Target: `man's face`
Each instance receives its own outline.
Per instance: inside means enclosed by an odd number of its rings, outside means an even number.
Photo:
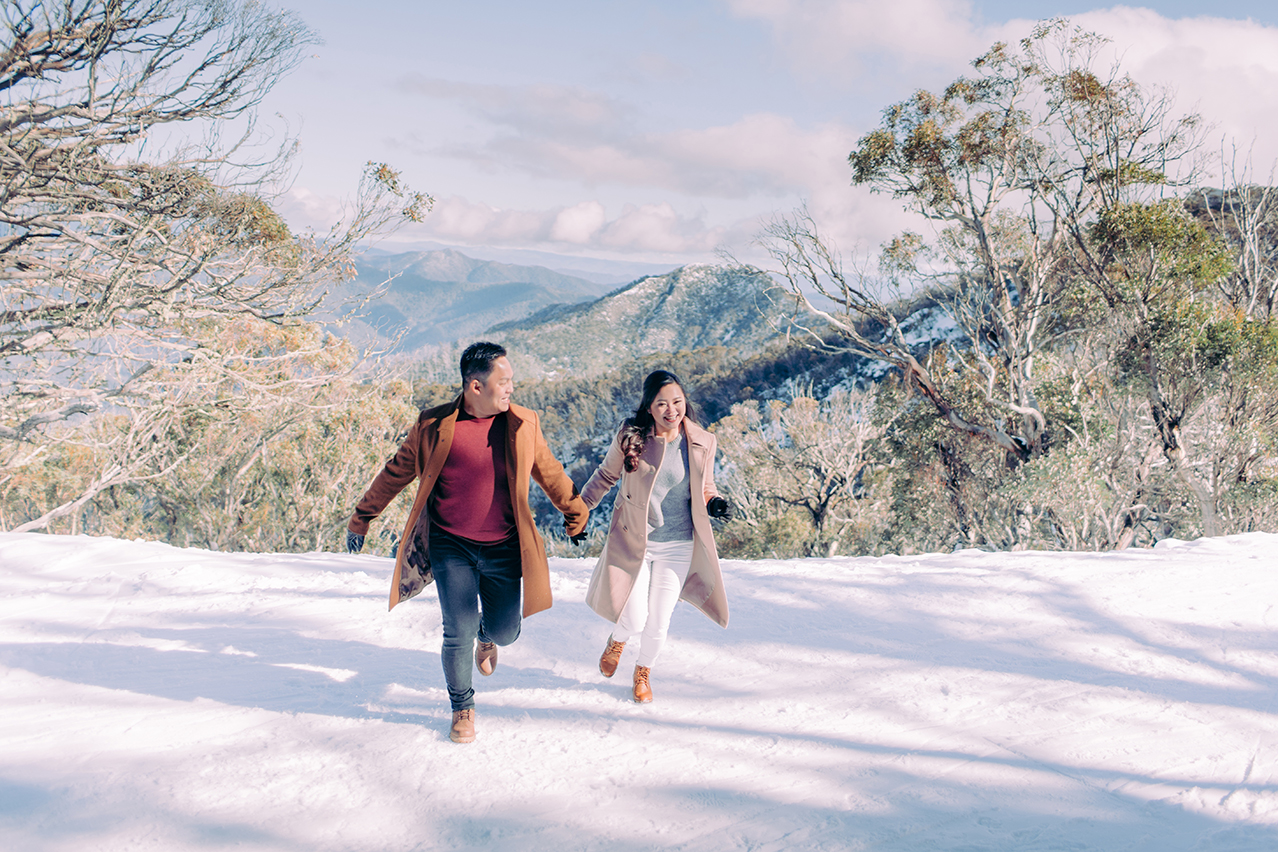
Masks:
[[[494,360],[492,370],[484,380],[473,378],[466,389],[464,401],[468,412],[475,417],[489,417],[508,410],[513,389],[513,369],[505,355]]]

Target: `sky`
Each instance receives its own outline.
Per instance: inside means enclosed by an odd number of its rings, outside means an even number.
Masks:
[[[539,250],[562,254],[661,263],[713,261],[719,249],[749,259],[754,238],[768,219],[806,204],[819,225],[841,249],[870,251],[914,222],[898,202],[851,185],[846,158],[860,137],[878,124],[883,109],[919,88],[942,89],[995,41],[1022,39],[1037,19],[1060,16],[1109,37],[1123,68],[1142,84],[1172,89],[1182,112],[1199,110],[1210,125],[1207,150],[1240,150],[1263,180],[1278,157],[1278,13],[1272,3],[1222,0],[1209,5],[1173,0],[1129,7],[1049,0],[902,0],[888,5],[878,0],[548,0],[540,3],[367,0],[358,7],[329,0],[284,0],[322,38],[298,68],[278,82],[262,103],[262,124],[296,135],[302,144],[295,175],[278,207],[293,227],[325,230],[349,205],[365,161],[389,162],[411,186],[437,199],[427,219],[382,239],[384,250],[429,243]]]

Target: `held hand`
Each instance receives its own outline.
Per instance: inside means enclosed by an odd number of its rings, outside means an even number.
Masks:
[[[366,536],[348,531],[346,537],[346,544],[348,552],[353,554],[361,552]]]
[[[732,516],[732,507],[725,498],[717,496],[711,498],[706,505],[707,512],[711,517],[724,520],[730,520]]]
[[[564,516],[564,522],[565,534],[572,543],[574,547],[578,546],[587,539],[587,535],[584,522],[580,532],[573,534],[571,533],[572,523],[567,515]],[[574,484],[574,496],[576,496],[576,487]]]

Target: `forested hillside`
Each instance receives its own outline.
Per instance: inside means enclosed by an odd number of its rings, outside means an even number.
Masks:
[[[508,347],[511,361],[520,380],[589,378],[613,373],[621,365],[635,358],[712,347],[728,347],[749,358],[795,330],[798,324],[810,325],[821,322],[811,310],[800,304],[762,270],[742,265],[689,265],[658,276],[645,276],[594,301],[552,305],[518,320],[495,324],[481,334]],[[475,336],[460,336],[453,346],[439,347],[434,354],[415,363],[412,374],[424,380],[453,382],[461,349]]]

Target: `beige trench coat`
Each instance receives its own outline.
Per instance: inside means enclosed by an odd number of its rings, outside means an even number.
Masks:
[[[348,524],[348,531],[366,535],[370,524],[414,477],[419,483],[397,554],[390,590],[389,609],[420,592],[433,581],[426,550],[429,539],[430,513],[424,509],[450,450],[461,398],[422,413],[395,455],[380,472],[362,498]],[[569,536],[584,531],[588,513],[573,483],[547,446],[535,411],[511,403],[507,415],[506,467],[522,562],[524,617],[549,608],[552,604],[548,564],[544,543],[536,528],[529,502],[530,479],[537,482],[563,516]],[[423,552],[427,567],[422,573],[407,564],[407,555],[415,548]]]
[[[618,440],[613,441],[604,460],[582,489],[582,500],[593,510],[619,480],[621,484],[616,498],[608,537],[589,584],[586,601],[593,610],[610,622],[616,623],[632,590],[647,547],[648,503],[666,446],[664,442],[650,439],[646,444],[635,472],[625,472],[623,464],[623,454]],[[729,611],[716,548],[705,503],[718,494],[713,480],[713,465],[717,441],[714,435],[685,419],[682,428],[689,447],[689,479],[694,490],[691,506],[694,534],[691,566],[680,596],[721,626],[728,626]]]

